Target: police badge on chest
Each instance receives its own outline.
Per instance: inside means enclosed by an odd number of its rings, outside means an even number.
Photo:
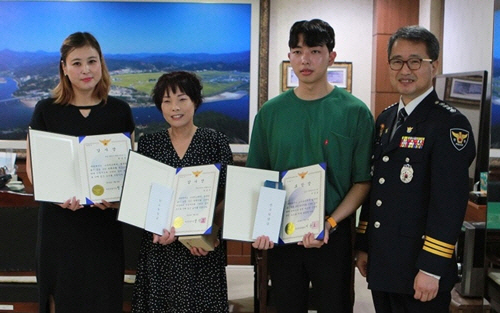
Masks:
[[[404,164],[402,168],[401,167],[400,177],[401,181],[406,184],[411,182],[413,178],[413,175],[414,171],[411,165],[409,164]]]

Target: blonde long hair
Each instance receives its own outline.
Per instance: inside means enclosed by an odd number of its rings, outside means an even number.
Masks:
[[[59,70],[60,80],[57,86],[53,89],[52,94],[55,99],[55,103],[65,105],[69,103],[74,98],[74,91],[71,83],[68,77],[64,73],[63,67],[66,63],[66,59],[71,52],[76,49],[88,46],[93,48],[98,52],[101,65],[102,77],[96,86],[93,92],[93,96],[104,101],[106,103],[111,84],[111,80],[99,43],[93,35],[87,32],[77,32],[68,36],[64,41],[60,49],[61,58],[59,64]]]

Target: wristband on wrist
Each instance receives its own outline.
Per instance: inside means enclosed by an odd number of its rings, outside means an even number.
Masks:
[[[337,223],[333,217],[329,216],[328,215],[325,219],[325,221],[327,221],[331,226],[330,233],[331,233],[336,230],[337,226]]]

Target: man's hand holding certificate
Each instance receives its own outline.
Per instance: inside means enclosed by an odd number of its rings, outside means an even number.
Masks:
[[[323,163],[281,172],[232,166],[228,166],[225,203],[223,238],[251,242],[261,236],[267,236],[273,243],[284,244],[301,242],[305,234],[312,233],[317,240],[323,239],[324,231],[324,209],[325,167]],[[272,190],[266,181],[273,181],[277,183],[282,183],[286,195],[281,197],[280,188]]]
[[[280,238],[284,243],[298,242],[302,240],[303,236],[308,233],[313,233],[317,239],[323,239],[324,219],[324,201],[325,179],[325,169],[319,165],[311,166],[287,171],[282,174],[282,181],[287,193],[287,200],[281,229]]]

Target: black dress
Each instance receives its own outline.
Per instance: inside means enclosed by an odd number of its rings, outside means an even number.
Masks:
[[[40,313],[48,312],[49,296],[54,296],[57,313],[98,312],[108,313],[115,312],[122,312],[124,263],[123,240],[121,223],[116,220],[117,210],[102,210],[87,206],[74,212],[51,203],[41,201],[39,212],[37,249],[36,253],[37,263],[37,278],[39,289]],[[135,127],[130,108],[127,103],[110,96],[106,104],[102,103],[92,108],[87,118],[83,117],[77,106],[53,104],[53,99],[42,100],[36,105],[30,125],[34,129],[75,136],[125,132],[133,132]]]
[[[164,313],[223,313],[228,312],[227,287],[225,267],[226,261],[224,247],[220,245],[206,256],[193,256],[187,248],[177,241],[168,245],[154,244],[152,240],[152,234],[145,231],[142,240],[138,265],[132,305],[132,312],[143,313],[147,312]],[[219,183],[219,188],[225,185],[226,164],[232,164],[232,156],[227,137],[219,132],[205,128],[198,128],[184,157],[180,159],[174,149],[167,131],[143,136],[139,141],[139,153],[174,167],[182,167],[218,163],[222,164]]]

